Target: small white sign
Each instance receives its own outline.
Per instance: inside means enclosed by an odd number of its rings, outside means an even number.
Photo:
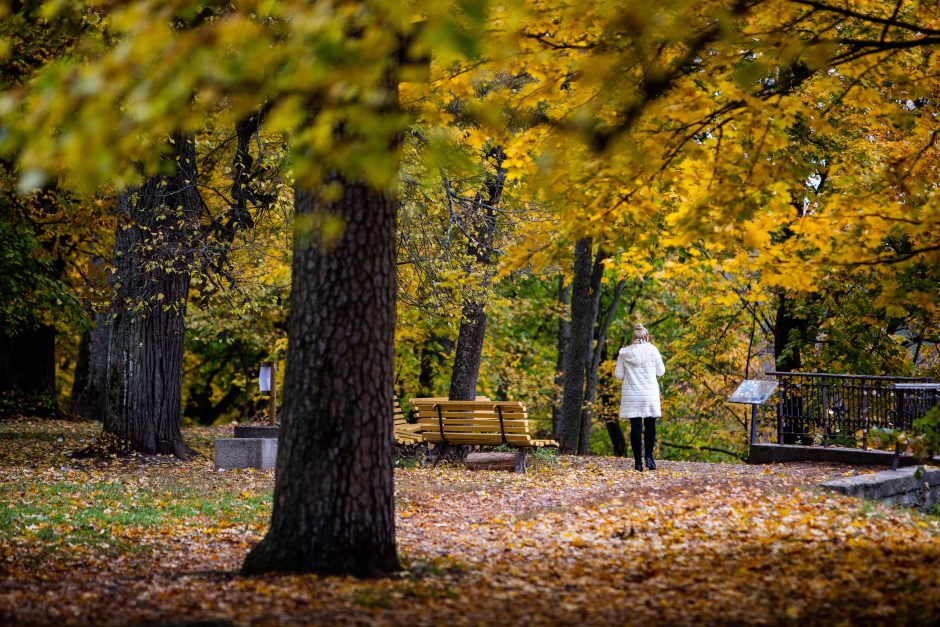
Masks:
[[[270,364],[264,364],[260,366],[259,373],[259,386],[260,392],[269,393],[271,389],[271,368]]]

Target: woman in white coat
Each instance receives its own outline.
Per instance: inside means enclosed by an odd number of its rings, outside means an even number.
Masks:
[[[655,470],[656,466],[652,456],[655,443],[656,418],[661,417],[660,389],[657,379],[665,373],[665,367],[658,349],[650,342],[649,331],[639,322],[634,328],[632,341],[630,345],[619,350],[614,376],[623,381],[621,404],[619,414],[620,418],[630,418],[630,439],[637,471],[643,472],[643,446],[645,443],[645,463],[650,470]]]

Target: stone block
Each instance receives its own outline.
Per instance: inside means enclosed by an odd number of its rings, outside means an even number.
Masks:
[[[832,480],[820,484],[822,488],[851,496],[872,500],[877,500],[889,503],[917,507],[925,510],[930,508],[937,500],[940,495],[940,469],[936,468],[916,466]]]
[[[891,466],[894,459],[894,452],[837,447],[808,446],[777,444],[751,444],[747,463],[754,464],[783,463],[804,461],[831,462],[853,465],[874,465]],[[900,455],[900,466],[911,466],[918,463],[916,459],[909,455]]]
[[[279,430],[279,425],[235,425],[234,430],[234,438],[278,438]]]
[[[226,438],[215,440],[215,465],[217,469],[246,468],[271,469],[275,467],[277,452],[277,440],[272,438]]]
[[[526,453],[524,449],[517,452],[476,452],[468,454],[465,461],[466,467],[470,470],[504,470],[519,473],[525,473],[525,463]]]

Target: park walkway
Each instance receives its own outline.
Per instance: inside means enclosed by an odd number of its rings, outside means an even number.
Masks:
[[[940,612],[940,600],[932,592],[940,583],[940,518],[824,493],[813,486],[826,479],[867,470],[831,465],[754,466],[663,461],[658,472],[635,473],[628,459],[562,457],[557,463],[535,462],[526,475],[466,471],[455,467],[396,469],[398,544],[407,570],[394,577],[369,581],[308,576],[241,577],[236,573],[247,550],[263,534],[269,513],[273,472],[252,470],[217,472],[208,457],[183,464],[157,459],[117,460],[108,464],[78,464],[61,453],[95,433],[95,425],[24,422],[0,424],[0,624],[183,624],[196,619],[247,625],[302,624],[711,624],[808,622],[927,623]],[[206,453],[222,430],[187,431],[188,440]]]

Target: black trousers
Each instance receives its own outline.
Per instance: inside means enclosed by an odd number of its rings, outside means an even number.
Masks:
[[[641,463],[644,457],[643,453],[645,444],[646,457],[652,458],[655,444],[656,428],[656,417],[648,417],[646,418],[630,418],[630,441],[636,463]]]

